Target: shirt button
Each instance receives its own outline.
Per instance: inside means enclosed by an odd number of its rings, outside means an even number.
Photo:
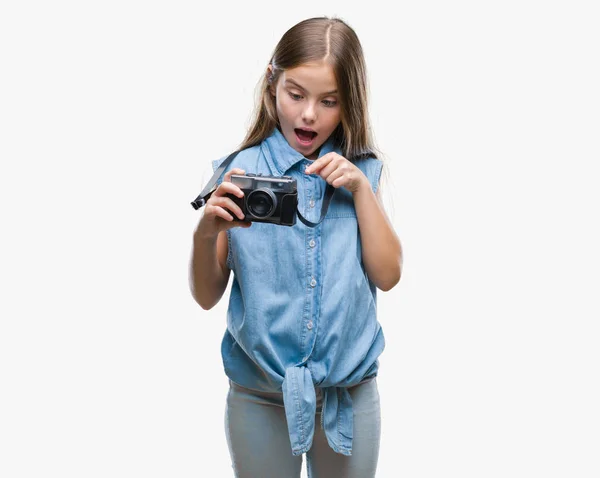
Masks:
[[[314,322],[310,321],[307,323],[307,327],[309,330],[313,328],[313,323]]]
[[[309,205],[310,203],[310,207],[313,208],[315,204],[315,203],[314,199],[311,199]]]
[[[313,277],[310,283],[311,287],[315,287],[317,283],[315,279]]]
[[[314,248],[316,244],[314,240],[314,239],[310,241],[309,244],[311,248]]]

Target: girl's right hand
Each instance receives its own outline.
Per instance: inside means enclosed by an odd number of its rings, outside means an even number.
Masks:
[[[248,221],[243,221],[244,216],[239,206],[230,198],[225,195],[230,193],[240,198],[244,196],[243,191],[231,182],[231,174],[245,174],[244,170],[235,168],[225,173],[223,180],[213,193],[204,206],[204,213],[197,227],[197,232],[204,237],[217,237],[220,232],[236,227],[250,227],[252,223]],[[239,221],[234,221],[233,215],[235,215]]]

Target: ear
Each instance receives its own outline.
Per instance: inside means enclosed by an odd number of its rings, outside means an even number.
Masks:
[[[273,69],[271,64],[269,64],[267,68],[266,74],[267,82],[269,85],[269,89],[272,96],[276,96],[275,84],[273,80]]]

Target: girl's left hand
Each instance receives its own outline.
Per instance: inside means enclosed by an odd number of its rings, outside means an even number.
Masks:
[[[362,171],[355,165],[344,157],[334,152],[330,152],[316,160],[305,169],[306,174],[317,174],[323,178],[335,188],[344,187],[354,194],[361,188],[368,183],[368,179]]]

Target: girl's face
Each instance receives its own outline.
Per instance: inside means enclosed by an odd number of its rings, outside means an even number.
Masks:
[[[283,71],[276,85],[271,85],[271,94],[275,96],[277,114],[282,132],[290,145],[308,159],[317,159],[321,145],[326,141],[340,123],[341,117],[341,111],[337,91],[337,85],[332,67],[325,63],[308,63],[301,66]],[[297,132],[301,128],[311,130],[317,135],[305,134]],[[268,72],[270,75],[271,65]]]

